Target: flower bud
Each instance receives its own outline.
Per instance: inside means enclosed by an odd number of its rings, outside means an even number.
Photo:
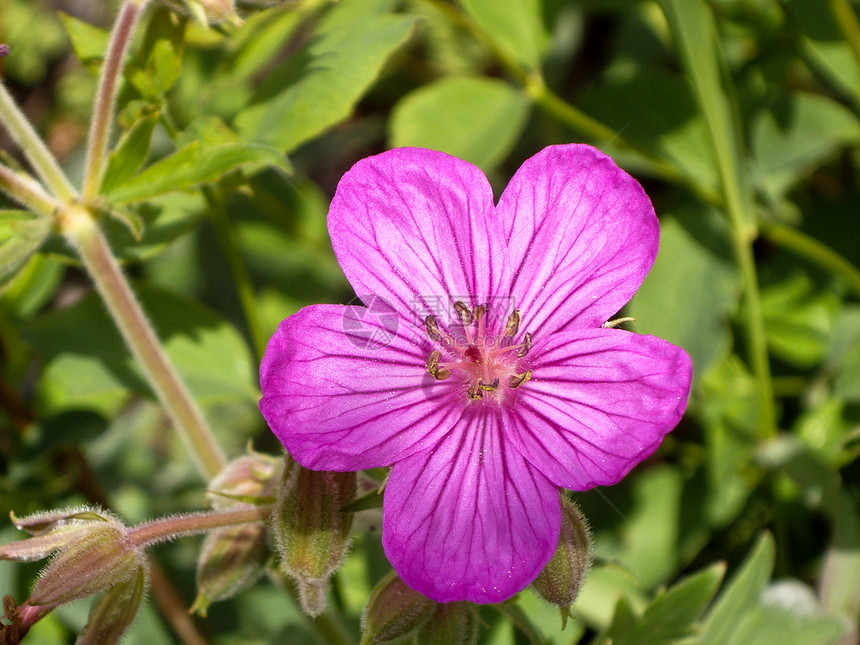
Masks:
[[[17,527],[34,535],[28,539],[0,546],[0,558],[27,561],[44,558],[54,553],[58,553],[42,571],[28,602],[35,606],[51,607],[97,593],[126,580],[143,564],[143,555],[126,543],[124,526],[115,516],[105,511],[86,507],[77,509],[40,513],[22,518],[12,518]]]
[[[297,581],[303,611],[312,616],[319,615],[325,609],[329,578],[339,567],[348,547],[349,530],[352,522],[352,514],[340,511],[354,496],[356,491],[356,473],[343,473],[312,471],[301,466],[287,456],[278,499],[272,518],[273,538],[279,555],[282,570]]]
[[[590,567],[592,558],[592,548],[588,523],[576,505],[561,495],[562,512],[561,533],[558,547],[552,558],[533,583],[538,595],[547,601],[560,607],[562,612],[562,630],[566,626],[569,610],[579,592],[582,583]]]
[[[75,645],[97,645],[103,643],[117,643],[135,617],[148,585],[148,571],[145,565],[141,565],[135,573],[127,579],[111,587],[98,602],[92,605],[87,624],[79,635]]]
[[[467,602],[450,602],[452,603],[436,604],[435,612],[425,624],[417,632],[417,643],[431,643],[435,645],[474,645],[477,641],[479,624],[477,614]]]
[[[43,570],[32,591],[30,603],[41,606],[62,604],[92,595],[127,580],[143,565],[143,556],[135,549],[125,544],[124,536],[125,530],[121,525],[106,523],[94,524],[70,543],[62,548],[59,553]]]
[[[212,507],[217,510],[223,510],[231,508],[239,504],[268,502],[272,500],[261,499],[267,492],[267,488],[282,466],[282,459],[259,453],[251,452],[229,462],[219,474],[210,482],[207,493],[207,497]]]
[[[372,645],[385,643],[417,633],[430,619],[440,605],[422,595],[405,584],[393,570],[379,582],[371,594],[362,616],[362,635],[361,645]]]
[[[241,526],[227,527],[210,532],[204,540],[197,566],[197,584],[198,594],[190,610],[205,616],[210,605],[214,602],[226,599],[252,584],[262,575],[269,553],[266,537],[266,527],[261,524],[250,524]]]

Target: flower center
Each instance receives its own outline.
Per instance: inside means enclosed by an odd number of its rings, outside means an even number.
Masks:
[[[455,374],[465,383],[466,395],[470,401],[492,398],[499,400],[507,396],[507,391],[516,389],[531,378],[532,370],[520,370],[520,359],[526,356],[532,345],[531,333],[526,332],[519,344],[513,341],[519,330],[521,315],[516,309],[508,316],[502,334],[495,333],[488,321],[488,307],[481,304],[470,310],[464,302],[456,301],[454,306],[463,334],[455,338],[441,330],[435,317],[431,315],[424,319],[426,334],[441,348],[431,350],[426,363],[427,372],[437,380],[442,381]]]

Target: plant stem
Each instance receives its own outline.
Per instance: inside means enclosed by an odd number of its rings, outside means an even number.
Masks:
[[[800,231],[786,225],[774,222],[762,222],[761,227],[763,235],[772,242],[785,248],[842,278],[847,282],[856,295],[860,297],[860,269],[836,252],[824,244]]]
[[[89,212],[79,206],[69,206],[57,216],[61,230],[77,250],[94,283],[129,347],[144,371],[155,392],[180,434],[203,476],[210,480],[221,471],[226,461],[201,411],[166,354],[115,259],[103,234]]]
[[[64,202],[69,202],[76,198],[77,192],[61,169],[57,161],[16,104],[1,81],[0,83],[0,120],[16,143],[20,148],[36,172],[55,197]]]
[[[92,199],[98,194],[106,162],[108,141],[122,69],[133,31],[146,3],[145,1],[126,0],[121,7],[112,31],[108,49],[102,69],[88,137],[83,187],[82,194],[85,199]]]
[[[265,521],[273,510],[273,505],[263,505],[259,506],[249,505],[237,509],[192,513],[184,515],[163,518],[143,523],[128,530],[127,538],[131,544],[137,547],[145,547],[177,537],[202,533],[218,528]]]
[[[16,172],[7,166],[0,164],[0,190],[16,201],[40,216],[51,217],[55,215],[62,205],[44,191],[43,187],[31,176]]]

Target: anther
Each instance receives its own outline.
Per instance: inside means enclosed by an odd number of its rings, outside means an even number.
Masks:
[[[488,391],[494,391],[499,387],[500,383],[500,379],[496,377],[491,383],[485,383],[479,379],[478,384],[481,390]]]
[[[475,384],[467,390],[467,395],[470,400],[474,401],[479,400],[483,398],[483,392],[479,385]]]
[[[532,372],[531,370],[527,370],[524,374],[515,375],[510,377],[507,384],[509,388],[514,389],[519,387],[531,378]]]
[[[516,335],[519,329],[521,318],[520,310],[514,309],[513,313],[509,316],[506,323],[505,334],[503,334],[507,337],[512,337]]]
[[[442,337],[440,332],[436,318],[432,315],[428,315],[424,320],[426,334],[433,340],[436,341],[441,341]]]
[[[476,322],[479,322],[487,312],[488,306],[484,304],[475,307],[474,312],[474,317]]]
[[[521,346],[517,353],[518,357],[522,358],[527,355],[530,350],[532,346],[532,337],[530,332],[526,332],[524,335]]]
[[[461,301],[455,301],[453,305],[461,322],[465,326],[471,325],[474,319],[474,315],[467,305]]]
[[[427,358],[426,367],[427,372],[437,380],[446,380],[450,375],[450,370],[446,369],[439,369],[439,361],[441,357],[441,352],[437,350],[433,350]]]

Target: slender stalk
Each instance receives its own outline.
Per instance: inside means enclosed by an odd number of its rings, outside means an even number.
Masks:
[[[4,165],[0,164],[0,190],[16,201],[40,216],[51,217],[55,215],[62,205],[44,191],[43,187],[32,177],[15,171]]]
[[[192,513],[150,521],[129,529],[126,535],[128,542],[136,547],[145,547],[180,536],[204,533],[217,528],[265,521],[275,508],[271,505],[254,506],[250,505],[235,509],[230,509],[217,511]]]
[[[829,4],[831,12],[854,56],[859,68],[860,66],[860,21],[857,16],[848,0],[829,0]]]
[[[0,81],[0,121],[20,148],[36,172],[55,197],[64,202],[71,202],[77,195],[76,190],[61,169],[57,161],[35,130],[18,107],[4,85]]]
[[[860,269],[836,252],[824,244],[800,231],[788,226],[773,222],[761,222],[761,229],[764,236],[772,242],[784,247],[794,253],[843,278],[849,285],[858,297],[860,295]]]
[[[88,137],[83,188],[82,192],[84,199],[91,199],[98,195],[103,173],[106,165],[108,139],[112,122],[118,88],[124,62],[134,29],[147,1],[126,0],[121,7],[112,31],[108,48],[101,74]]]
[[[58,219],[62,231],[77,250],[94,283],[129,347],[145,373],[156,394],[179,432],[202,474],[209,480],[221,471],[226,461],[201,411],[173,366],[144,314],[96,222],[87,211],[77,205],[64,208]]]

